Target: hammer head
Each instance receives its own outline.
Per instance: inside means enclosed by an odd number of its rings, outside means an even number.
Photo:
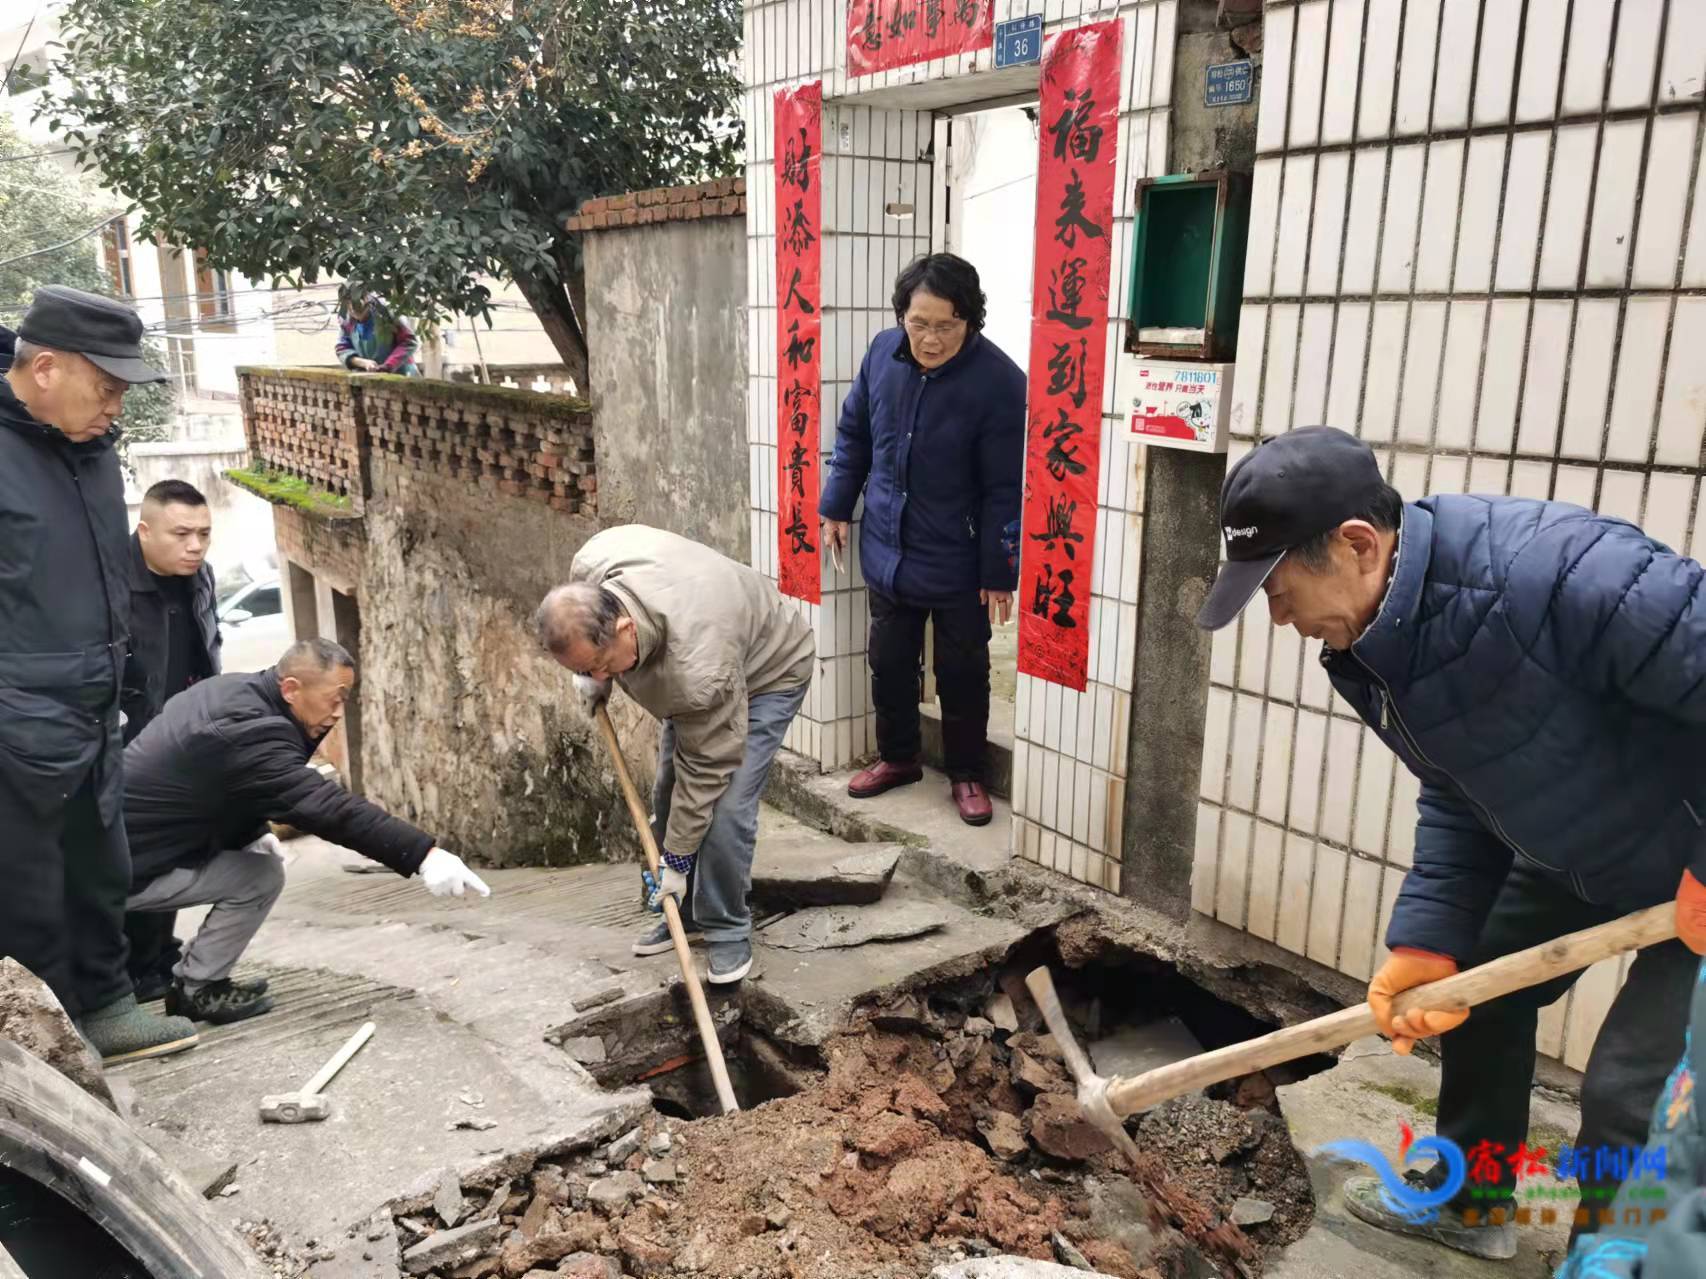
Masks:
[[[290,1124],[322,1121],[330,1115],[330,1103],[324,1094],[314,1094],[304,1095],[298,1092],[263,1096],[260,1107],[260,1117],[263,1122],[283,1123]]]

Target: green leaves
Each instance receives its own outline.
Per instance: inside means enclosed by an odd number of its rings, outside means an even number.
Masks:
[[[578,246],[562,231],[562,218],[589,197],[733,172],[742,145],[734,117],[740,0],[77,0],[61,14],[66,52],[44,113],[115,190],[144,209],[144,232],[205,249],[211,264],[257,277],[337,274],[362,278],[408,315],[487,314],[486,274],[554,283],[528,295],[560,346],[575,323],[562,282],[578,268]]]

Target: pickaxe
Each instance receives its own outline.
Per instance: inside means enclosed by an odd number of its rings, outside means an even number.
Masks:
[[[739,1108],[727,1069],[715,1023],[711,1015],[690,954],[675,897],[665,894],[662,900],[663,910],[718,1098],[724,1113],[735,1113]],[[646,812],[627,767],[620,743],[605,705],[599,704],[595,712],[595,718],[607,744],[622,793],[641,844],[645,860],[655,882],[661,880],[660,855]]]
[[[1077,1098],[1086,1117],[1130,1160],[1139,1153],[1122,1119],[1197,1089],[1315,1053],[1342,1047],[1379,1030],[1366,1003],[1129,1077],[1106,1079],[1096,1074],[1091,1061],[1076,1041],[1047,967],[1038,967],[1025,980],[1077,1084]],[[1624,952],[1676,938],[1674,904],[1664,903],[1491,961],[1439,981],[1405,991],[1393,1001],[1394,1015],[1416,1008],[1449,1011],[1469,1009],[1493,999],[1581,969]]]

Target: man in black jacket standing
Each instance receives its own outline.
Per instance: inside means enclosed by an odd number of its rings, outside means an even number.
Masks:
[[[114,427],[129,385],[165,379],[141,360],[142,321],[128,307],[75,289],[40,288],[16,335],[4,332],[7,373],[0,385],[0,870],[7,889],[0,897],[0,954],[14,957],[45,981],[92,1044],[108,1062],[174,1052],[195,1044],[194,1027],[181,1019],[155,1017],[137,1007],[128,973],[122,921],[130,868],[121,808],[122,770],[119,699],[129,620],[127,521]]]
[[[262,981],[232,982],[230,973],[283,890],[284,862],[267,822],[286,824],[360,853],[407,876],[417,875],[433,895],[490,894],[482,880],[428,835],[306,766],[321,741],[341,720],[355,681],[354,659],[334,642],[316,639],[296,642],[270,671],[205,679],[171,700],[126,751],[124,809],[135,869],[128,909],[134,912],[169,912],[201,905],[213,906],[178,964],[165,1003],[169,1012],[219,1024],[266,1013],[273,1005]]]
[[[137,528],[130,538],[131,641],[121,696],[126,746],[157,716],[165,702],[195,682],[221,673],[221,639],[216,610],[216,580],[206,559],[212,535],[211,513],[205,496],[189,482],[169,478],[152,485],[144,495]],[[175,937],[175,912],[126,914],[125,931],[130,945],[129,968],[139,1002],[164,996],[182,949]]]

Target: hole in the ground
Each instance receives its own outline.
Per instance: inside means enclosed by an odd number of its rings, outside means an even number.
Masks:
[[[146,1268],[94,1221],[49,1188],[15,1170],[0,1168],[0,1243],[27,1279],[149,1279]]]
[[[1081,1045],[1098,1058],[1097,1045],[1106,1047],[1105,1059],[1117,1064],[1112,1072],[1098,1064],[1099,1074],[1128,1074],[1164,1064],[1173,1056],[1217,1049],[1265,1035],[1280,1027],[1196,983],[1167,961],[1132,951],[1114,952],[1076,969],[1064,966],[1050,936],[1043,933],[1029,938],[1010,954],[1006,971],[1023,974],[1040,965],[1048,965]],[[1337,1058],[1325,1053],[1311,1055],[1258,1072],[1262,1078],[1232,1079],[1208,1088],[1208,1096],[1273,1108],[1273,1089],[1332,1068]],[[1028,995],[1020,989],[1014,1002],[1022,1008],[1029,1005]]]
[[[785,1043],[792,1013],[764,989],[712,999],[742,1117],[677,1129],[680,1140],[724,1169],[710,1187],[689,1177],[674,1194],[703,1200],[713,1216],[734,1211],[744,1239],[812,1239],[827,1218],[856,1228],[874,1258],[893,1245],[937,1259],[986,1247],[1069,1260],[1075,1239],[1111,1273],[1133,1274],[1146,1262],[1167,1279],[1213,1272],[1259,1274],[1266,1257],[1303,1235],[1315,1213],[1307,1170],[1278,1111],[1275,1089],[1332,1064],[1324,1054],[1169,1101],[1128,1122],[1143,1158],[1129,1167],[1078,1110],[1068,1073],[1022,983],[1030,968],[1048,963],[1076,1034],[1105,1075],[1128,1075],[1264,1034],[1275,1027],[1236,1002],[1240,987],[1230,979],[1211,993],[1165,960],[1111,947],[1078,968],[1064,965],[1052,934],[1030,937],[999,962],[953,978],[887,989],[856,1010],[849,1029],[815,1054]],[[720,1115],[684,993],[678,989],[591,1012],[552,1035],[608,1086],[646,1085],[654,1095],[654,1125]],[[797,1224],[784,1227],[747,1204],[790,1204]],[[1161,1204],[1166,1231],[1146,1234],[1149,1204]],[[851,1265],[835,1278],[876,1272]]]
[[[797,1063],[787,1051],[763,1034],[743,1026],[731,1043],[725,1043],[724,1057],[732,1088],[741,1110],[747,1110],[772,1100],[796,1094],[816,1081],[819,1073],[813,1065]],[[695,1055],[644,1080],[653,1095],[653,1108],[671,1118],[692,1119],[723,1113],[709,1066],[703,1057]]]

